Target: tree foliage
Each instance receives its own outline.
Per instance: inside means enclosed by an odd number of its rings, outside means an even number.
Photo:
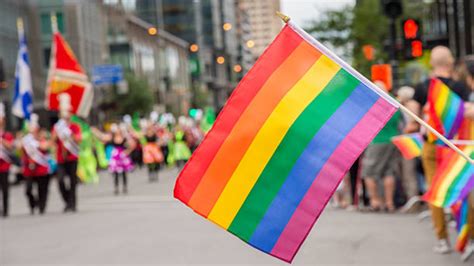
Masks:
[[[155,98],[153,93],[148,84],[147,80],[136,76],[132,74],[126,74],[125,77],[128,84],[128,93],[122,95],[118,94],[115,94],[114,101],[116,104],[116,110],[118,114],[122,115],[127,114],[131,114],[137,112],[141,114],[145,114],[149,113],[152,109]]]

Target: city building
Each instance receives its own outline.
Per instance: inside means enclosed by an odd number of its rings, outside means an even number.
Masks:
[[[282,24],[281,20],[275,15],[276,11],[280,11],[280,0],[261,0],[257,1],[251,0],[239,0],[243,7],[248,13],[250,25],[252,39],[247,41],[247,46],[250,47],[254,58],[258,58],[281,30]]]
[[[156,102],[154,109],[159,112],[170,111],[176,114],[185,114],[190,106],[190,76],[188,64],[188,49],[189,45],[186,41],[175,36],[145,21],[129,12],[117,5],[106,5],[106,14],[108,29],[107,40],[110,51],[110,63],[122,65],[126,72],[130,72],[147,80],[150,87],[155,96]]]

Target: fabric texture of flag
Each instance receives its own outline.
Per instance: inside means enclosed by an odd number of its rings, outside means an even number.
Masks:
[[[261,56],[253,67],[237,86],[206,137],[182,171],[176,181],[174,196],[201,215],[260,250],[288,262],[291,261],[348,169],[397,109],[398,103],[297,26],[289,22]]]
[[[58,111],[59,109],[59,100],[58,95],[65,93],[69,94],[71,99],[72,113],[76,114],[82,117],[87,117],[89,113],[92,104],[93,92],[92,87],[85,72],[79,63],[69,45],[63,38],[59,32],[54,32],[53,39],[47,85],[46,105],[48,109]]]
[[[15,116],[29,120],[31,114],[33,110],[33,101],[32,82],[31,71],[29,63],[29,59],[25,34],[22,26],[18,27],[19,41],[19,48],[16,65],[15,76],[15,81],[14,94],[12,108],[12,112]],[[23,23],[19,22],[20,25]]]
[[[450,207],[456,202],[466,197],[470,191],[474,188],[474,165],[470,163],[452,150],[447,150],[443,160],[438,167],[431,186],[427,192],[423,196],[424,200],[438,207]],[[470,158],[474,158],[474,146],[466,146],[462,149],[465,154],[470,155]]]
[[[459,252],[463,252],[469,239],[468,235],[469,229],[468,217],[469,209],[469,200],[467,196],[464,200],[456,202],[451,208],[451,211],[455,219],[456,223],[456,229],[458,234],[455,246],[455,250]]]
[[[413,134],[409,134],[397,136],[392,138],[392,143],[398,148],[402,155],[405,159],[410,160],[417,157],[421,155],[421,150],[424,142],[422,137],[420,133],[415,133]]]
[[[474,121],[467,118],[464,118],[460,126],[458,133],[457,139],[460,140],[467,140],[474,141]]]
[[[428,93],[428,107],[426,111],[428,118],[428,123],[435,129],[449,139],[452,139],[457,134],[462,122],[464,118],[464,103],[460,97],[450,90],[450,88],[440,80],[433,77],[430,82]],[[437,141],[437,137],[429,131],[428,136],[428,140],[431,142]]]

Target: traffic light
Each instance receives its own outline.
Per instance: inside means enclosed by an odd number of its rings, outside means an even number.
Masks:
[[[411,59],[421,57],[423,54],[423,45],[421,35],[422,31],[421,30],[421,25],[418,19],[409,18],[402,21],[403,42],[404,44],[403,48],[403,52],[405,59]]]

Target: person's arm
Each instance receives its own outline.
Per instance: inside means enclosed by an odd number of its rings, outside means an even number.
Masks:
[[[101,132],[100,130],[95,127],[91,127],[91,131],[95,137],[96,136],[101,142],[107,142],[111,141],[111,136],[109,134]]]
[[[127,138],[127,148],[124,152],[128,155],[129,155],[135,150],[136,146],[136,141],[132,138]]]
[[[470,102],[466,102],[464,106],[465,107],[464,116],[469,119],[474,121],[474,103]]]
[[[408,120],[404,129],[404,133],[412,133],[417,132],[420,130],[420,126],[413,118],[409,117],[408,116]],[[414,113],[415,115],[420,116],[421,112],[421,106],[417,101],[413,100],[409,100],[405,105],[407,108],[408,109]]]

